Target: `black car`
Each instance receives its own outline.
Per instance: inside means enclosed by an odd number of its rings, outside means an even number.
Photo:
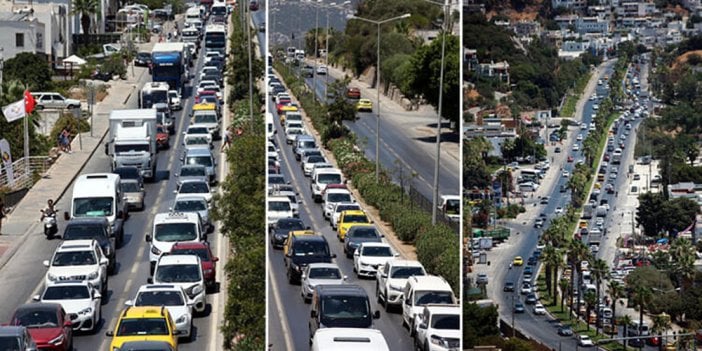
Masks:
[[[514,306],[514,313],[523,313],[525,312],[525,308],[523,304],[521,303],[516,303]]]
[[[120,176],[120,179],[132,179],[137,180],[143,190],[144,186],[144,181],[139,169],[133,166],[125,166],[121,167],[117,167],[111,172]]]
[[[629,339],[628,342],[628,346],[630,346],[636,348],[643,348],[645,345],[644,338],[637,338],[635,339]]]
[[[317,286],[313,294],[309,321],[308,326],[310,343],[316,331],[320,328],[332,328],[336,327],[349,328],[372,328],[374,319],[380,318],[380,311],[372,311],[372,306],[369,298],[364,288],[358,285],[345,284],[343,285],[321,285]]]
[[[325,237],[316,235],[302,235],[298,236],[293,236],[290,240],[289,247],[284,259],[284,263],[287,269],[287,276],[289,283],[294,284],[300,282],[302,270],[303,267],[311,263],[331,263],[333,258],[336,258],[336,255],[331,253],[328,243]]]
[[[134,65],[137,66],[144,67],[148,67],[152,62],[152,60],[151,53],[147,52],[138,52],[134,59]]]
[[[96,67],[96,69],[91,73],[90,78],[94,80],[100,80],[106,82],[107,82],[112,79],[113,73],[104,71],[98,67]]]
[[[218,85],[221,89],[223,86],[223,79],[222,75],[210,74],[208,74],[204,76],[200,79],[203,81],[209,80],[217,82]]]
[[[537,301],[536,295],[533,293],[531,293],[527,295],[526,300],[525,299],[526,304],[530,304],[532,305],[536,303]]]
[[[532,266],[536,265],[537,261],[538,261],[536,257],[532,256],[528,258],[527,263],[528,266]]]
[[[352,227],[348,230],[344,240],[344,252],[347,258],[352,258],[355,251],[362,242],[382,242],[383,235],[378,232],[375,226],[371,225],[357,225]]]
[[[270,231],[270,240],[273,248],[278,249],[282,248],[289,235],[289,232],[293,231],[309,229],[309,227],[304,225],[304,223],[301,219],[297,218],[283,218],[278,220],[275,224],[271,226]]]
[[[65,227],[62,238],[65,241],[72,240],[95,239],[108,259],[108,273],[113,275],[116,271],[116,248],[117,244],[116,239],[108,220],[104,217],[95,217],[93,218],[75,218],[70,220]]]
[[[561,325],[558,329],[558,335],[565,336],[573,336],[574,334],[574,333],[571,327],[566,325],[562,326]]]
[[[272,87],[271,92],[271,98],[273,99],[279,93],[286,92],[286,90],[283,86],[277,85],[276,85]]]
[[[506,282],[503,288],[503,291],[506,292],[514,292],[515,286],[513,282]]]

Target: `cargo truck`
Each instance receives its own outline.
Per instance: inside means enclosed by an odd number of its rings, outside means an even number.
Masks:
[[[152,50],[152,80],[155,82],[165,82],[169,84],[171,90],[176,90],[183,94],[183,90],[186,82],[188,73],[187,66],[186,48],[183,42],[175,43],[156,43]]]
[[[105,144],[105,153],[112,158],[112,168],[127,166],[135,166],[144,178],[153,180],[156,174],[157,164],[156,118],[157,111],[153,109],[134,109],[132,110],[113,110],[109,116],[110,126],[108,140]]]

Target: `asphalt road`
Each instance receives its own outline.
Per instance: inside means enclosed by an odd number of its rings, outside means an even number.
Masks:
[[[329,27],[339,31],[343,31],[345,27],[346,17],[352,13],[351,9],[357,1],[352,0],[351,4],[345,5],[341,8],[343,1],[340,0],[334,1],[336,8],[328,6],[333,2],[329,0],[322,1],[319,9],[316,5],[316,1],[294,1],[270,0],[268,7],[270,10],[268,16],[269,16],[270,44],[273,46],[283,45],[285,46],[290,45],[298,47],[302,47],[304,34],[318,25],[318,28],[327,27],[327,12],[329,20]]]
[[[158,179],[153,183],[146,183],[145,212],[130,212],[130,217],[125,223],[125,243],[117,252],[118,267],[117,274],[109,277],[109,292],[107,297],[103,296],[102,321],[97,333],[84,335],[79,334],[74,337],[75,351],[107,350],[111,339],[103,333],[114,328],[118,315],[124,308],[124,301],[133,298],[140,286],[146,283],[149,276],[148,245],[145,241],[145,235],[151,232],[153,216],[157,213],[166,212],[174,199],[175,179],[172,174],[180,168],[179,156],[182,152],[182,131],[189,123],[188,112],[193,102],[192,96],[188,93],[183,110],[175,113],[177,126],[177,133],[171,136],[171,149],[158,153]],[[4,268],[2,274],[7,277],[0,286],[0,295],[4,298],[0,308],[0,320],[5,321],[9,320],[16,306],[30,301],[32,296],[40,293],[43,288],[43,280],[46,270],[42,264],[43,260],[50,259],[56,246],[60,243],[58,239],[47,241],[41,232],[32,234],[18,253]],[[222,294],[218,292],[207,296],[208,306],[204,317],[194,318],[194,341],[180,344],[179,350],[212,350],[220,348],[215,341],[219,332],[217,324],[212,317],[222,313],[219,302]],[[85,166],[83,173],[110,172],[110,159],[99,148]],[[225,257],[220,246],[221,236],[216,230],[208,236],[214,255]],[[71,195],[73,184],[56,206],[62,211],[70,208]],[[122,108],[137,108],[137,96],[135,92]],[[198,72],[204,63],[200,55],[194,72]],[[61,217],[59,223],[59,234],[66,225]],[[223,265],[218,266],[218,281],[221,281]],[[150,81],[150,75],[144,75],[140,84]],[[224,161],[219,154],[218,159],[220,170]]]
[[[375,280],[366,279],[358,280],[353,271],[353,261],[346,258],[342,247],[330,225],[323,218],[321,206],[312,200],[309,181],[303,174],[299,163],[295,160],[291,146],[285,143],[285,132],[277,121],[275,139],[280,151],[281,165],[282,172],[299,193],[298,198],[302,200],[299,211],[301,219],[316,232],[326,237],[332,253],[338,255],[334,261],[348,278],[346,283],[359,285],[364,288],[370,299],[373,310],[381,310],[381,318],[375,321],[374,327],[380,330],[390,345],[390,350],[411,350],[412,342],[407,329],[402,327],[401,311],[387,312],[375,301]],[[292,285],[288,283],[283,262],[282,250],[273,250],[269,245],[267,262],[269,295],[268,306],[268,343],[273,351],[292,350],[308,350],[308,325],[310,309],[303,301],[300,295],[300,285]],[[279,121],[274,107],[270,110],[274,115],[274,120]],[[272,106],[269,98],[269,109]]]

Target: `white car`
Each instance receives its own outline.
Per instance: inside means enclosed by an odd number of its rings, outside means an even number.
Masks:
[[[387,243],[367,242],[362,242],[354,253],[353,259],[354,265],[354,271],[360,279],[361,276],[370,277],[375,277],[378,267],[383,265],[388,261],[400,255],[393,252],[392,248]]]
[[[56,303],[60,304],[71,319],[73,330],[86,331],[94,332],[98,328],[101,318],[101,294],[94,286],[86,281],[59,281],[50,285],[46,286],[41,295],[34,296],[32,300],[44,303]]]
[[[579,335],[578,338],[578,345],[584,347],[589,347],[594,346],[594,344],[590,338],[586,335]]]
[[[376,286],[376,295],[380,301],[384,303],[386,311],[390,308],[390,305],[398,305],[402,302],[403,292],[408,279],[412,276],[423,276],[427,274],[423,266],[419,261],[409,260],[394,259],[388,261],[383,265],[378,268],[376,276],[377,283]]]
[[[296,128],[289,128],[285,130],[286,138],[286,144],[292,144],[298,135],[303,135],[307,134],[303,127],[298,127]]]
[[[543,305],[542,304],[537,302],[534,306],[533,311],[534,314],[537,315],[545,315],[546,313],[546,311]]]
[[[188,300],[182,287],[168,284],[149,284],[141,286],[133,300],[126,300],[125,306],[165,306],[173,319],[177,330],[181,332],[180,337],[190,339],[192,335],[192,317],[193,313],[192,308],[188,303]]]
[[[327,67],[325,66],[318,66],[316,70],[317,75],[325,75],[329,72],[327,72]]]
[[[325,219],[329,220],[333,214],[334,207],[337,203],[348,202],[356,202],[349,190],[344,188],[327,188],[324,192],[322,197],[323,205],[323,215]]]
[[[213,190],[210,187],[207,181],[191,179],[189,180],[184,180],[180,185],[177,190],[173,191],[177,195],[185,194],[196,195],[200,195],[204,197],[208,203],[211,203]]]
[[[564,209],[561,207],[557,207],[554,212],[556,214],[562,214],[564,213]]]
[[[202,270],[200,258],[194,255],[166,255],[161,257],[155,267],[153,278],[148,278],[149,284],[163,284],[177,286],[182,288],[187,298],[187,304],[193,307],[199,313],[204,312],[206,307],[206,298],[205,283]]]
[[[521,287],[520,292],[522,295],[526,295],[532,293],[533,291],[533,289],[531,283],[527,282],[524,282]]]
[[[193,144],[197,145],[201,145],[205,144],[209,147],[212,142],[213,136],[210,131],[207,127],[202,125],[198,126],[190,125],[184,133],[184,139],[183,143],[187,146]],[[200,141],[203,137],[206,139],[207,143]],[[188,141],[192,138],[192,143]]]
[[[358,203],[351,203],[349,202],[345,203],[337,203],[334,207],[332,215],[329,219],[331,225],[334,230],[336,230],[337,226],[340,216],[341,212],[348,210],[362,210]]]
[[[181,110],[182,108],[182,104],[180,94],[175,90],[169,90],[168,92],[169,104],[172,110]]]
[[[577,141],[582,141],[583,139],[583,134],[578,134],[578,136],[576,138]]]
[[[311,300],[316,287],[322,285],[335,285],[342,284],[347,280],[347,276],[344,275],[335,263],[311,263],[303,268],[301,279],[301,295],[305,303],[309,303]]]
[[[417,323],[415,323],[416,329],[414,335],[414,343],[417,349],[433,351],[458,350],[462,336],[460,328],[461,309],[459,305],[429,305],[425,306],[422,313],[417,314]]]
[[[570,175],[569,171],[564,170],[563,172],[562,170],[562,177],[564,177],[565,178],[570,176]]]
[[[310,176],[315,165],[315,164],[322,163],[327,163],[327,159],[323,156],[315,155],[311,155],[304,158],[303,158],[301,166],[303,173],[306,177]]]
[[[579,151],[580,149],[580,148],[579,144],[574,144],[572,147],[572,151]]]
[[[204,80],[199,82],[198,86],[196,91],[198,95],[202,92],[206,90],[211,90],[209,89],[204,89],[207,87],[218,87],[218,83],[216,81],[210,80]],[[219,94],[218,93],[218,98],[220,98]]]
[[[62,243],[57,247],[51,260],[47,260],[43,261],[43,265],[48,268],[45,278],[45,283],[47,286],[57,282],[67,280],[88,281],[93,286],[98,287],[104,297],[107,293],[107,266],[110,260],[103,254],[102,250],[96,240],[76,240],[66,241]]]

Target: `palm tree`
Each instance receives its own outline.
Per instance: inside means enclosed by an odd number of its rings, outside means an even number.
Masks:
[[[572,315],[573,303],[574,289],[582,279],[581,270],[581,266],[580,262],[586,259],[589,255],[589,251],[585,244],[580,241],[575,241],[571,241],[568,251],[568,259],[573,268],[571,271],[571,281],[570,312]],[[577,306],[576,314],[579,313],[580,305],[580,299],[578,299],[576,304]],[[575,276],[576,271],[577,272],[578,280],[576,283]]]
[[[541,260],[545,263],[546,267],[546,286],[547,292],[551,293],[553,291],[552,296],[555,296],[556,290],[556,283],[555,285],[556,278],[556,274],[553,274],[554,265],[557,261],[559,253],[551,244],[546,244],[542,254]]]
[[[623,335],[627,337],[628,326],[631,324],[632,320],[630,316],[628,315],[624,315],[619,319],[619,323],[624,326]],[[624,339],[624,350],[626,351],[627,347],[627,339]]]
[[[665,334],[670,327],[670,316],[663,312],[657,315],[653,315],[653,324],[652,328],[657,335]],[[665,341],[661,337],[659,347],[660,345],[660,350],[663,350]]]
[[[72,14],[75,15],[80,14],[80,18],[81,26],[83,34],[90,34],[91,17],[98,12],[99,5],[97,0],[73,0],[73,5]]]
[[[678,238],[672,242],[670,249],[670,254],[672,261],[673,270],[678,280],[678,284],[681,294],[684,290],[686,288],[690,286],[695,274],[694,264],[695,258],[695,248],[690,241],[682,238]]]
[[[568,290],[569,283],[567,279],[563,278],[559,279],[559,283],[561,294],[561,314],[564,310],[564,304],[566,295],[566,291]]]
[[[609,268],[607,264],[604,260],[597,258],[593,263],[591,268],[593,276],[596,282],[596,299],[599,304],[601,293],[600,295],[601,290],[602,280],[608,277],[609,273]],[[597,321],[596,326],[600,326],[600,315],[601,314],[597,313]],[[596,335],[600,334],[599,333],[599,329],[596,328]]]
[[[618,299],[622,297],[624,292],[624,287],[619,282],[615,281],[610,281],[608,288],[608,293],[612,299],[611,305],[612,313],[612,322],[613,326],[611,330],[611,337],[614,337],[614,329],[615,331],[614,325],[616,322],[616,304]]]
[[[584,296],[584,300],[586,304],[586,308],[585,321],[588,332],[590,329],[590,324],[589,320],[592,309],[596,307],[597,303],[598,303],[596,295],[590,291],[588,291]]]
[[[644,306],[645,306],[651,302],[653,296],[652,292],[650,288],[645,286],[638,286],[634,288],[634,296],[633,296],[635,304],[639,307],[639,326],[643,325]]]

